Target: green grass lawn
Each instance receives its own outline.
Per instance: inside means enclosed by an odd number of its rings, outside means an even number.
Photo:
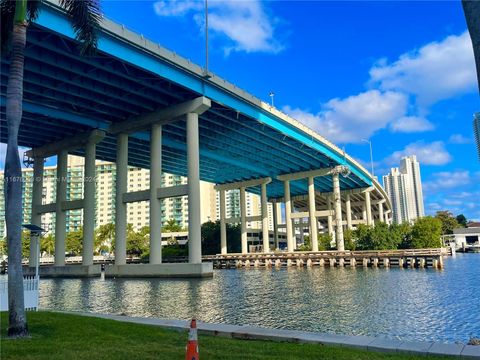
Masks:
[[[89,317],[40,311],[42,312],[27,312],[31,339],[11,340],[6,337],[7,313],[0,313],[1,326],[0,359],[21,359],[72,360],[83,359],[87,360],[108,359],[184,359],[187,333],[167,330],[153,326],[134,324]],[[348,359],[368,360],[383,359],[415,359],[420,356],[401,354],[384,354],[344,348],[318,345],[230,339],[204,335],[199,335],[200,359],[333,359],[337,360]],[[447,357],[430,357],[427,359],[447,359]]]

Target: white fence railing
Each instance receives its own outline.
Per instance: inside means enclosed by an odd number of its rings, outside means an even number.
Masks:
[[[39,276],[24,276],[23,282],[24,288],[24,299],[25,309],[30,310],[37,310],[39,301]],[[0,280],[0,311],[8,311],[8,281],[4,280]]]

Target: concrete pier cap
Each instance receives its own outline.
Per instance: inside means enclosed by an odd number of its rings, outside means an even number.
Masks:
[[[157,278],[168,277],[191,278],[206,278],[213,277],[213,264],[210,262],[206,262],[202,263],[173,263],[151,264],[139,264],[117,265],[110,265],[105,268],[105,277],[126,278]]]
[[[40,278],[78,278],[101,277],[101,264],[89,265],[82,265],[77,265],[51,266],[39,266],[39,272]],[[24,267],[23,271],[24,275],[31,276],[35,275],[35,268],[29,267]]]

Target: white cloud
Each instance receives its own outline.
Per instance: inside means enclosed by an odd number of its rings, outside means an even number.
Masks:
[[[374,89],[342,99],[335,98],[324,104],[321,112],[313,113],[302,109],[286,106],[283,111],[303,122],[334,142],[357,142],[362,138],[370,137],[376,131],[388,127],[391,132],[413,133],[434,130],[434,125],[423,116],[428,112],[428,107],[438,101],[471,92],[476,91],[476,71],[471,43],[468,32],[458,35],[452,35],[438,42],[431,42],[414,51],[403,54],[395,61],[389,64],[385,58],[370,68],[370,79],[369,84]],[[426,159],[426,163],[443,164],[450,161],[450,156],[442,146],[439,154],[433,156],[433,160]],[[457,137],[451,141],[463,141]],[[411,103],[412,99],[416,99],[416,104]],[[441,147],[437,142],[436,147]]]
[[[264,4],[257,0],[241,1],[218,0],[220,1],[209,1],[209,11],[208,24],[209,30],[216,34],[220,34],[229,39],[229,44],[223,48],[227,54],[233,51],[278,53],[284,48],[275,37],[275,26],[279,19],[269,17],[266,11]],[[160,16],[173,16],[177,17],[184,16],[191,13],[197,24],[200,28],[204,28],[205,24],[204,11],[204,2],[192,0],[184,1],[174,0],[176,1],[163,0],[153,3],[155,13]]]
[[[439,210],[443,207],[438,203],[434,202],[432,203],[427,203],[427,208],[428,208],[433,211],[438,210]]]
[[[476,194],[471,192],[465,191],[461,191],[463,192],[453,194],[452,197],[460,199],[471,198],[478,196],[480,196],[480,193]]]
[[[451,206],[458,206],[462,204],[462,201],[459,200],[445,199],[443,202],[444,205]]]
[[[431,176],[434,180],[424,182],[422,186],[425,192],[432,193],[441,190],[449,189],[453,189],[470,184],[471,179],[469,171],[454,171],[452,172],[440,172],[436,173]],[[461,192],[463,193],[459,193],[460,197],[466,192]],[[452,197],[459,197],[454,195]]]
[[[378,62],[370,71],[371,83],[385,90],[401,91],[406,93],[416,95],[419,106],[426,107],[438,101],[471,92],[476,91],[476,71],[471,41],[467,31],[458,36],[452,35],[439,42],[433,42],[426,45],[417,50],[401,55],[398,60],[390,64],[384,59]]]
[[[449,139],[448,142],[452,144],[468,144],[472,142],[472,139],[464,136],[461,134],[452,134]]]
[[[321,135],[334,142],[347,143],[360,142],[362,138],[368,138],[376,131],[386,127],[389,122],[404,115],[407,108],[407,98],[402,94],[390,91],[385,92],[381,92],[377,90],[371,90],[344,99],[336,98],[329,101],[322,106],[323,110],[316,114],[297,108],[285,107],[282,109],[289,115],[315,130]]]
[[[429,121],[423,117],[409,116],[405,116],[395,120],[390,124],[390,128],[392,132],[398,132],[409,133],[429,131],[434,129],[434,125]]]
[[[182,16],[189,12],[193,10],[196,11],[200,11],[204,8],[204,4],[199,1],[178,1],[158,1],[153,4],[154,8],[156,14],[160,16]]]
[[[430,143],[426,143],[422,141],[417,142],[408,144],[403,150],[396,151],[384,160],[385,163],[390,164],[398,164],[402,157],[412,155],[416,155],[419,162],[423,165],[444,165],[448,163],[452,160],[451,156],[445,148],[443,141],[437,141]]]

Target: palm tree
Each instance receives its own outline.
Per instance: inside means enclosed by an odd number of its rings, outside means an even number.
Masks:
[[[8,135],[4,174],[4,187],[9,268],[8,272],[9,318],[8,337],[23,337],[28,336],[28,330],[24,308],[22,262],[21,226],[22,222],[22,176],[20,160],[18,152],[18,134],[22,116],[24,64],[24,56],[28,24],[38,16],[41,0],[0,0],[2,50],[9,50],[10,62],[9,75],[7,87],[6,116]],[[82,54],[92,54],[96,48],[97,42],[97,31],[101,17],[100,13],[99,0],[60,0],[60,4],[66,11],[70,19],[77,39],[81,45],[80,50]]]
[[[462,0],[462,3],[467,23],[473,47],[476,65],[477,71],[477,80],[480,92],[480,1],[476,0]]]
[[[174,218],[167,220],[167,222],[164,227],[163,225],[162,231],[167,233],[172,232],[178,232],[182,231],[182,227],[181,226]]]

